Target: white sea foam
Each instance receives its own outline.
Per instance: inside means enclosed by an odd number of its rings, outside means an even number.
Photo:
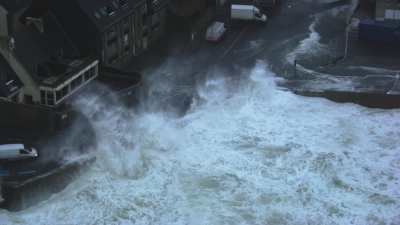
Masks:
[[[81,104],[82,110],[91,117],[99,138],[98,160],[92,168],[61,192],[39,205],[17,213],[0,211],[0,224],[33,224],[37,225],[76,224],[264,224],[272,225],[277,224],[400,224],[399,180],[400,176],[400,110],[373,110],[350,104],[338,104],[322,99],[301,97],[279,90],[275,87],[274,77],[264,63],[258,63],[244,82],[236,88],[231,88],[229,79],[217,78],[209,80],[198,88],[198,98],[187,115],[181,118],[172,118],[162,113],[144,113],[136,115],[114,103],[93,101],[89,96],[86,101],[91,104]],[[93,107],[101,112],[93,112]]]
[[[295,49],[286,56],[286,59],[288,63],[293,64],[295,60],[299,57],[304,57],[304,55],[308,56],[312,56],[318,54],[322,53],[320,52],[326,51],[326,46],[325,46],[321,43],[320,42],[321,37],[319,33],[315,29],[319,22],[319,16],[315,16],[315,17],[314,21],[310,24],[309,29],[309,34],[307,38],[303,39]]]
[[[321,20],[325,17],[338,19],[336,18],[348,18],[345,20],[349,20],[358,3],[358,0],[353,0],[347,5],[340,6],[314,14],[314,18],[313,22],[309,26],[309,33],[307,37],[301,41],[298,45],[293,51],[286,55],[286,61],[291,64],[293,64],[295,60],[300,60],[309,59],[313,57],[319,58],[321,57],[328,56],[332,53],[332,46],[329,46],[329,43],[321,43],[321,34],[317,30],[317,26],[329,26],[329,24],[322,24]],[[327,3],[332,3],[337,0],[302,0],[307,2],[312,1],[316,3],[322,4]],[[328,36],[327,39],[332,38]],[[335,49],[338,46],[334,46]]]

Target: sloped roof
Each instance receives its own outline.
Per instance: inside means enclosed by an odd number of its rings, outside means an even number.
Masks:
[[[31,5],[30,4],[32,0],[1,0],[0,5],[2,5],[7,11],[12,12],[16,11],[29,5]]]
[[[36,74],[37,70],[37,65],[56,57],[60,56],[70,58],[79,57],[79,53],[73,44],[69,40],[58,23],[54,15],[49,11],[44,17],[43,15],[44,32],[40,33],[33,25],[17,25],[14,31],[14,37],[16,41],[16,47],[14,51],[18,58],[31,74]]]
[[[15,46],[14,53],[18,59],[37,82],[49,86],[56,86],[66,80],[77,71],[81,68],[87,66],[88,63],[93,62],[93,59],[83,58],[80,55],[78,50],[70,40],[51,11],[47,11],[42,17],[44,32],[40,32],[33,24],[27,25],[29,24],[24,25],[20,23],[15,23],[14,35],[15,41]],[[49,75],[53,78],[52,83],[48,82]],[[30,16],[30,13],[24,13],[25,16]]]
[[[132,10],[140,4],[146,1],[144,0],[72,0],[75,1],[85,14],[89,15],[88,16],[97,27],[99,30],[103,30],[116,21],[130,14]]]

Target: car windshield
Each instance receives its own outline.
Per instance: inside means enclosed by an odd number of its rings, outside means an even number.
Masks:
[[[23,155],[26,155],[32,153],[28,150],[26,149],[23,149],[19,150],[19,153]]]

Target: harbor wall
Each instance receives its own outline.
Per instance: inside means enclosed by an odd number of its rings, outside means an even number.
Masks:
[[[57,111],[49,108],[39,106],[29,105],[6,101],[4,100],[0,100],[0,129],[5,130],[8,132],[24,133],[35,132],[47,132],[51,133],[62,127],[64,122],[68,119],[68,113],[64,112]]]

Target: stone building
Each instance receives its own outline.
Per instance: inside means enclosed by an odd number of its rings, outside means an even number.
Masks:
[[[118,67],[126,63],[134,56],[136,56],[148,49],[151,44],[159,39],[164,34],[167,6],[168,1],[164,0],[71,0],[67,1],[49,1],[51,10],[56,16],[63,28],[82,54],[88,56],[92,55],[100,59],[101,65],[105,67]]]

